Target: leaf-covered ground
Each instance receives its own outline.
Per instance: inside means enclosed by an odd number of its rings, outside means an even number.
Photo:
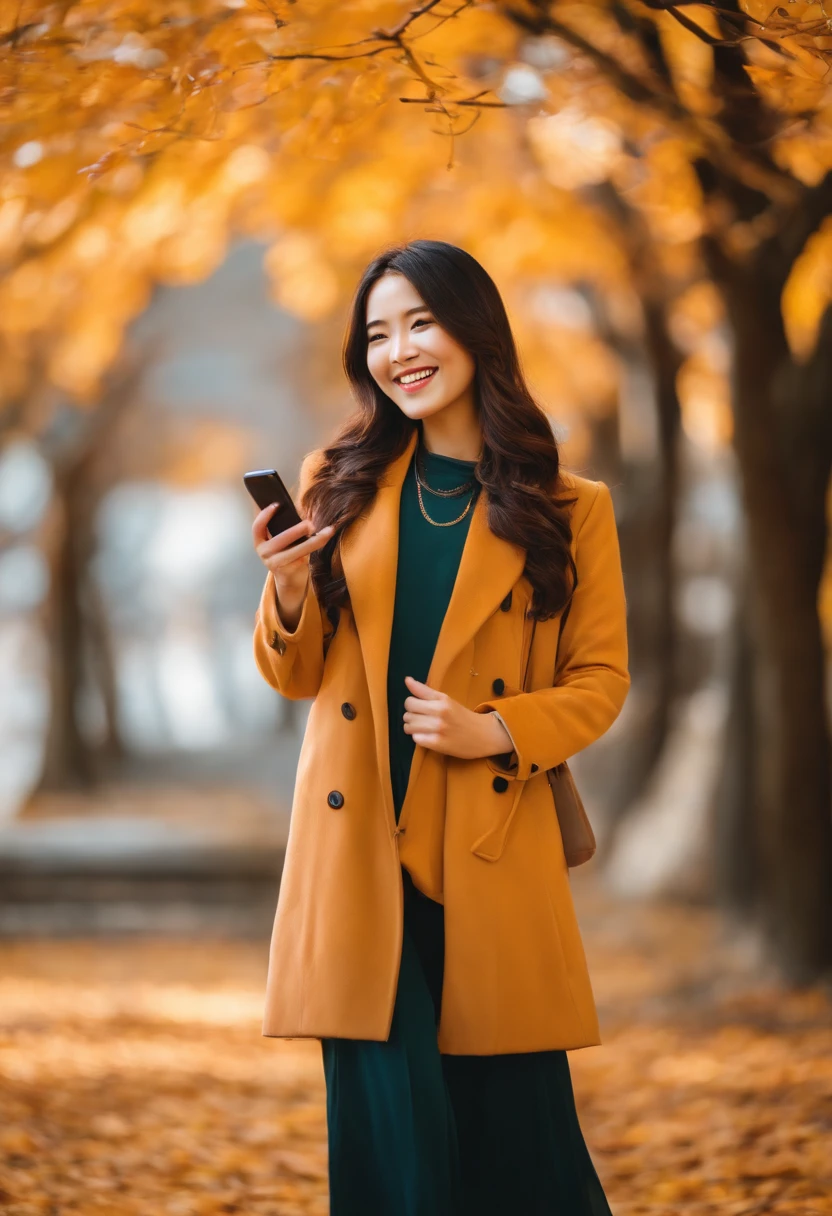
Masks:
[[[218,1213],[278,1216],[327,1213],[324,1094],[318,1043],[264,1040],[259,1029],[266,955],[263,941],[98,941],[0,943],[0,1210],[13,1216],[103,1213],[114,1216],[199,1216]],[[832,1211],[832,1005],[821,990],[787,994],[752,972],[736,948],[727,950],[707,913],[690,909],[613,907],[580,878],[576,884],[605,1037],[604,1047],[572,1054],[572,1068],[584,1129],[617,1216],[650,1214],[814,1216]]]

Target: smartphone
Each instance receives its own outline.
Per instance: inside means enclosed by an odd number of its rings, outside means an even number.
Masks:
[[[255,503],[262,509],[276,502],[278,506],[267,525],[268,532],[273,536],[301,522],[301,517],[298,513],[291,496],[278,473],[273,468],[246,472],[243,478],[245,486]],[[300,544],[309,538],[305,533],[291,544]]]

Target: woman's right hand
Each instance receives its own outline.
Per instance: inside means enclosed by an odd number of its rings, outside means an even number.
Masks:
[[[272,537],[267,526],[278,504],[273,504],[258,513],[253,522],[252,532],[255,549],[260,559],[274,577],[279,607],[289,625],[290,618],[299,618],[308,582],[309,554],[325,545],[334,533],[334,526],[328,525],[316,533],[314,523],[306,519]],[[308,539],[296,545],[291,544],[300,536],[308,536]],[[297,625],[297,619],[291,623]]]

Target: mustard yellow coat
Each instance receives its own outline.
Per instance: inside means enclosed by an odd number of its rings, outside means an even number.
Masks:
[[[416,439],[415,430],[407,450],[390,464],[370,508],[341,536],[342,560],[351,601],[334,635],[310,583],[299,624],[290,632],[278,616],[272,575],[266,581],[256,619],[253,652],[266,681],[287,698],[313,698],[298,764],[288,843],[271,944],[263,1035],[278,1037],[388,1039],[398,979],[403,921],[402,864],[422,892],[445,905],[445,966],[438,1048],[444,1053],[480,1055],[582,1047],[599,1043],[597,1016],[572,899],[547,770],[602,736],[620,712],[629,687],[625,596],[611,495],[605,484],[564,473],[567,488],[578,497],[572,510],[573,550],[579,577],[554,670],[560,616],[537,626],[530,662],[530,692],[519,692],[531,630],[523,615],[532,597],[521,547],[497,538],[487,527],[485,490],[478,499],[426,683],[480,713],[498,708],[518,748],[510,771],[491,758],[462,760],[416,746],[406,796],[397,830],[389,766],[386,673],[397,567],[399,498]],[[313,451],[302,463],[299,494],[310,481],[319,454]],[[496,772],[509,778],[505,793],[491,786]],[[491,682],[500,677],[506,688],[495,698]],[[335,790],[343,796],[339,807],[327,800]],[[511,590],[510,610],[499,607]]]

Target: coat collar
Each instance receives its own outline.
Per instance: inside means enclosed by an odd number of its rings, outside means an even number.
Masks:
[[[388,730],[387,675],[397,573],[399,511],[402,487],[419,434],[415,427],[405,450],[387,468],[369,509],[346,529],[341,538],[341,559],[364,661],[374,723],[377,757],[391,822],[395,822],[390,775]],[[525,548],[494,536],[487,524],[488,496],[483,488],[474,506],[455,582],[439,635],[426,683],[441,691],[451,664],[522,575],[526,557]],[[409,783],[413,787],[424,756],[424,749],[417,744]]]

